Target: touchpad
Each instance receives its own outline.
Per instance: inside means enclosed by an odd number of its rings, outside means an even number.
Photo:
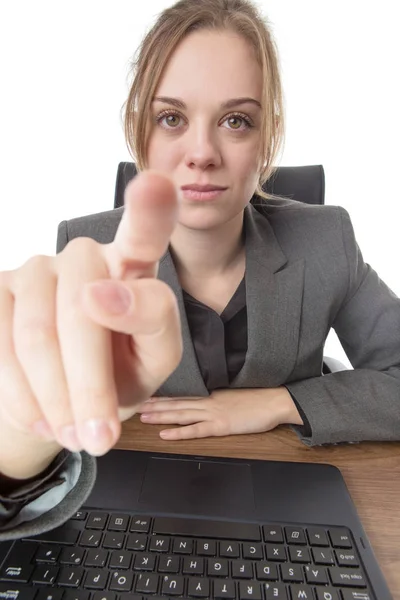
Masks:
[[[149,458],[139,501],[163,510],[197,512],[206,513],[210,511],[225,514],[252,510],[255,508],[251,467],[247,464],[243,463],[189,459],[177,459]]]

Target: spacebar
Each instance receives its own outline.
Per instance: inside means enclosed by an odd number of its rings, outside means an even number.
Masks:
[[[258,525],[238,522],[213,521],[198,519],[192,519],[169,517],[154,517],[153,532],[157,534],[177,535],[197,537],[213,538],[255,541],[260,541],[260,530]]]

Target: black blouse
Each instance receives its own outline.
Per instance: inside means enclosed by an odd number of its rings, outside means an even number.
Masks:
[[[247,350],[247,320],[246,299],[245,276],[243,278],[228,304],[220,315],[182,289],[188,323],[201,374],[209,392],[218,388],[226,388],[239,372],[244,364]]]

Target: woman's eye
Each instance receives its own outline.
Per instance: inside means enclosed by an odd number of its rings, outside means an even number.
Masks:
[[[239,129],[242,122],[242,121],[240,118],[236,117],[232,117],[228,119],[228,122],[231,128],[235,129]]]
[[[228,128],[235,131],[242,131],[250,128],[252,125],[249,119],[243,116],[239,115],[231,115],[226,118],[224,122],[228,124]]]
[[[178,128],[176,127],[180,124],[180,120],[181,118],[176,114],[170,113],[168,114],[162,114],[157,117],[157,122],[161,124],[164,128],[169,129]]]

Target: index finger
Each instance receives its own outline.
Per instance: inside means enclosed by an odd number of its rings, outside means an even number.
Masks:
[[[105,246],[105,255],[111,278],[124,279],[157,276],[158,262],[167,249],[171,235],[177,222],[179,205],[178,198],[178,191],[173,182],[167,175],[154,171],[148,171],[140,174],[128,184],[125,193],[125,209],[115,237],[113,242]]]

